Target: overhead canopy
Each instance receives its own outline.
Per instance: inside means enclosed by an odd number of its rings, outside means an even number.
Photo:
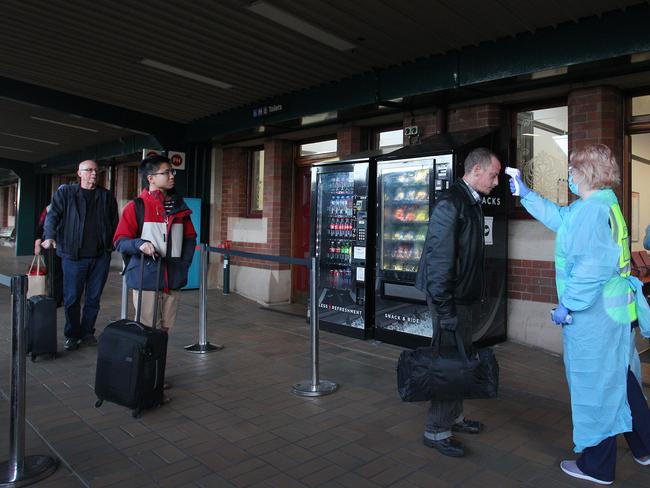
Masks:
[[[607,28],[600,33],[596,16],[612,17],[617,24],[649,15],[647,5],[628,12],[623,11],[640,0],[600,0],[578,1],[542,0],[415,0],[405,1],[271,0],[210,0],[145,2],[132,0],[122,1],[6,0],[0,4],[0,98],[0,158],[37,162],[133,134],[133,130],[155,135],[163,147],[185,132],[196,138],[265,121],[255,110],[273,111],[273,100],[292,100],[279,108],[276,119],[311,113],[329,105],[352,106],[377,98],[399,97],[400,91],[423,92],[508,76],[544,65],[538,61],[546,55],[549,66],[576,62],[562,50],[578,49],[599,51],[592,58],[642,50],[649,41],[638,42],[640,32],[616,37],[618,42],[584,45],[581,36],[561,45],[562,36],[533,52],[512,52],[514,35],[529,41],[535,37],[575,32],[574,26],[589,23],[592,34],[608,36]],[[97,133],[60,125],[47,127],[37,118],[47,109],[58,111],[45,117],[58,122],[95,128]],[[521,69],[500,64],[500,46],[505,46]],[[31,139],[48,140],[56,145]]]

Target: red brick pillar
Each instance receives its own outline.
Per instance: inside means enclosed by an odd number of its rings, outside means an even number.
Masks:
[[[236,147],[223,150],[223,174],[222,207],[221,234],[223,239],[228,239],[228,225],[229,217],[246,217],[247,193],[248,160],[249,154],[246,149]]]
[[[502,110],[500,106],[496,104],[483,104],[479,105],[458,108],[449,110],[448,115],[448,131],[451,132],[480,128],[495,128],[501,126],[501,120]]]
[[[268,244],[265,252],[272,255],[291,256],[291,242],[293,189],[292,182],[294,155],[294,146],[292,142],[283,140],[270,140],[265,142],[264,192],[263,217],[268,219]],[[288,265],[271,264],[270,269],[289,269]]]
[[[346,156],[360,152],[366,149],[363,141],[364,131],[359,127],[345,127],[337,130],[337,153],[340,158],[345,158]]]
[[[568,142],[570,151],[580,148],[588,144],[602,143],[608,145],[616,157],[623,177],[624,100],[622,94],[617,88],[606,86],[601,86],[575,90],[569,93],[568,100]],[[615,190],[620,201],[627,210],[627,199],[623,197],[620,186]],[[630,215],[625,211],[626,215]]]

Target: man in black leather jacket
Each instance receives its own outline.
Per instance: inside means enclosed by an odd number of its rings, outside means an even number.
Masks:
[[[432,336],[434,340],[440,332],[441,345],[455,344],[455,332],[457,327],[467,349],[472,345],[472,324],[479,315],[478,306],[482,297],[484,274],[484,219],[481,205],[482,195],[488,195],[497,185],[501,165],[497,157],[487,149],[479,148],[472,151],[464,162],[465,174],[438,198],[432,210],[429,226],[416,280],[416,287],[426,293],[432,319]],[[423,441],[426,446],[435,448],[443,454],[454,457],[462,457],[465,453],[462,443],[452,436],[452,431],[476,434],[484,427],[480,422],[465,419],[463,415],[463,403],[461,399],[457,401],[432,401],[428,413]]]

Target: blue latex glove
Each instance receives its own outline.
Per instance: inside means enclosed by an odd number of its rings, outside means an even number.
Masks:
[[[531,192],[530,188],[525,184],[521,178],[515,176],[514,178],[511,178],[509,183],[510,187],[510,191],[514,194],[515,190],[515,185],[513,180],[516,179],[518,183],[519,187],[519,193],[520,198],[524,198],[527,194]]]
[[[555,309],[552,314],[552,321],[557,325],[565,325],[566,323],[567,315],[569,314],[569,310],[560,302]]]

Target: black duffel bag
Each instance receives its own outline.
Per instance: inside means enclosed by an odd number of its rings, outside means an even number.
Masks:
[[[435,400],[452,400],[486,398],[497,397],[499,374],[498,364],[491,348],[478,349],[468,359],[458,328],[455,333],[456,346],[440,347],[440,328],[433,346],[403,351],[398,359],[397,370],[398,391],[402,400],[408,402]]]

